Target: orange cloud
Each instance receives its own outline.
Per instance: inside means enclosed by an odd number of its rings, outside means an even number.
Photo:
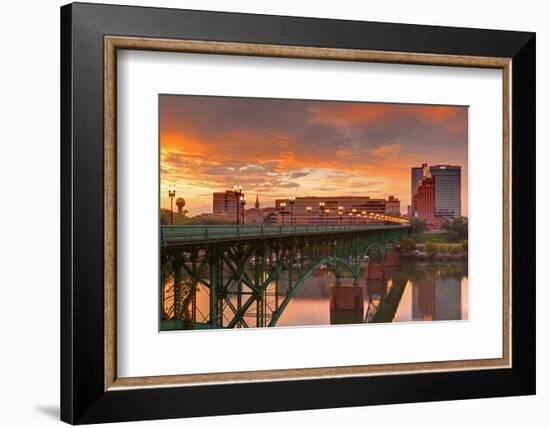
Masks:
[[[404,104],[390,104],[356,103],[349,104],[343,103],[335,104],[333,103],[329,105],[322,105],[312,110],[314,120],[348,126],[376,122],[382,122],[386,123],[394,120],[398,117],[403,118],[418,119],[431,124],[437,123],[441,124],[454,132],[459,132],[465,129],[466,123],[463,116],[466,111],[464,107],[448,106],[422,105]]]
[[[161,161],[161,205],[168,208],[167,185],[178,185],[178,194],[187,200],[186,208],[194,215],[211,210],[212,192],[224,190],[241,183],[250,196],[259,193],[263,206],[271,205],[274,198],[289,195],[370,194],[377,196],[395,195],[401,199],[403,211],[410,202],[410,167],[424,162],[460,164],[463,168],[463,189],[467,189],[467,110],[463,107],[307,101],[253,100],[248,107],[247,98],[237,98],[170,96],[170,103],[166,104],[161,96],[161,128],[160,139]],[[467,213],[467,194],[463,194],[463,210]]]

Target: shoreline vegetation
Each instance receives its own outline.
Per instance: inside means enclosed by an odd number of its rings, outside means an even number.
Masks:
[[[449,239],[449,234],[444,232],[442,233],[432,233],[420,232],[402,237],[397,243],[396,248],[401,257],[408,259],[449,261],[458,260],[464,260],[468,258],[468,240],[466,239]],[[450,236],[454,238],[454,234]]]

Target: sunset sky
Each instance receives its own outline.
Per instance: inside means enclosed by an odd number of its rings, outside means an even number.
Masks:
[[[401,210],[404,214],[410,201],[410,168],[425,162],[434,165],[440,163],[462,166],[462,214],[467,216],[467,107],[460,107],[326,101],[294,100],[174,95],[160,95],[160,115],[161,206],[169,209],[170,203],[167,194],[169,184],[176,184],[176,197],[183,197],[191,216],[212,211],[212,193],[232,188],[234,184],[242,185],[248,201],[247,208],[251,208],[258,193],[262,207],[274,206],[274,198],[292,196],[368,196],[379,198],[393,195],[401,199]]]

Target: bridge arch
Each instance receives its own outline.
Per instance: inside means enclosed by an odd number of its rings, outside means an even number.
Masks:
[[[275,326],[280,317],[286,308],[286,307],[297,291],[305,282],[306,279],[314,272],[319,269],[323,264],[336,263],[340,264],[348,270],[352,275],[354,279],[354,283],[356,283],[360,269],[357,269],[341,258],[334,256],[328,256],[320,260],[314,265],[309,268],[299,279],[290,290],[277,310],[273,314],[268,326],[271,327]],[[335,273],[334,269],[330,269]]]
[[[362,262],[365,256],[371,257],[372,250],[376,250],[383,261],[385,253],[391,248],[396,246],[397,240],[397,236],[391,236],[384,240],[379,242],[372,242],[365,246],[363,250],[358,252],[358,256],[361,260],[354,266],[342,258],[337,256],[329,256],[321,259],[303,274],[295,284],[285,298],[277,310],[273,314],[268,326],[271,327],[275,326],[284,311],[294,296],[298,289],[302,286],[306,279],[322,265],[330,263],[337,263],[341,265],[350,272],[354,280],[354,284],[357,284],[360,272],[363,266]],[[330,270],[338,277],[334,268]]]

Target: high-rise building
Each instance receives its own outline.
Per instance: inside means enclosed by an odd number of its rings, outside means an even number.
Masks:
[[[427,176],[428,172],[428,163],[424,163],[419,167],[411,167],[411,202],[423,178]],[[412,208],[414,214],[414,205]]]
[[[435,217],[454,218],[461,216],[461,167],[449,165],[435,165],[430,167],[430,172],[435,184]]]
[[[213,192],[213,215],[230,215],[233,219],[237,214],[237,205],[239,201],[238,197],[233,190],[227,190],[224,192]]]
[[[435,219],[435,191],[434,178],[424,178],[421,182],[413,198],[413,205],[414,209],[413,216],[426,219],[428,223],[434,223]]]
[[[400,201],[399,199],[394,197],[395,196],[388,196],[388,198],[385,204],[385,213],[399,215],[400,213]]]

